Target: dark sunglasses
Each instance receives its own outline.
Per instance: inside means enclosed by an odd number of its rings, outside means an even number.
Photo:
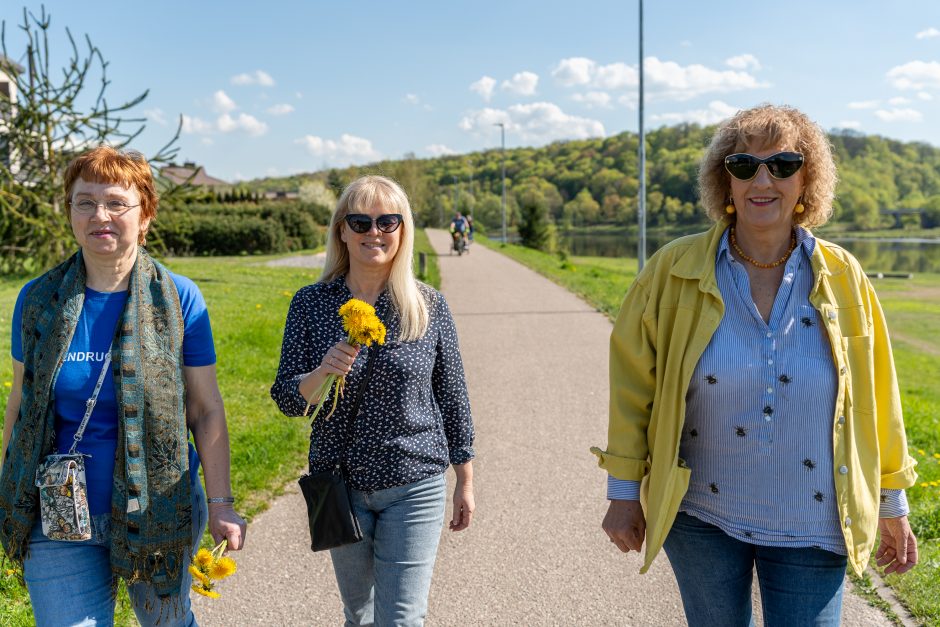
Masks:
[[[397,230],[402,223],[403,219],[402,214],[384,214],[377,217],[374,221],[369,215],[363,214],[348,214],[344,218],[348,226],[355,232],[361,234],[366,233],[371,230],[374,223],[378,230],[384,233],[391,233]]]
[[[739,180],[746,181],[753,179],[757,174],[761,164],[766,165],[769,172],[775,179],[785,179],[790,177],[800,170],[804,162],[804,156],[797,152],[780,152],[763,159],[747,153],[738,153],[730,155],[725,158],[725,168],[730,175]]]

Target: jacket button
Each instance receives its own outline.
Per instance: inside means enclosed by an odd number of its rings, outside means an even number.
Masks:
[[[845,423],[845,417],[844,415],[840,415],[838,418],[838,424],[840,424],[841,425]]]
[[[844,523],[846,527],[850,527],[852,523],[852,519],[851,518],[847,516],[845,519]]]
[[[839,467],[838,472],[843,475],[847,474],[848,470],[847,466],[843,465]]]
[[[840,372],[841,375],[845,375],[846,373],[846,369],[843,365],[843,367],[841,367]]]
[[[828,319],[831,320],[835,320],[836,318],[836,313],[833,311],[828,311],[827,314]]]

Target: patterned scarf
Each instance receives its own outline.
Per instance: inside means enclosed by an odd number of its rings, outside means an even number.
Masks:
[[[118,405],[118,442],[112,494],[111,570],[129,583],[143,580],[155,586],[157,595],[165,599],[179,590],[191,547],[192,506],[188,460],[188,434],[184,414],[184,386],[182,370],[183,321],[178,295],[170,273],[140,248],[129,282],[129,295],[113,340],[112,369]],[[38,491],[33,480],[38,463],[53,450],[55,418],[52,387],[70,344],[84,304],[86,273],[81,251],[37,279],[26,296],[23,308],[24,376],[20,409],[0,475],[0,542],[9,558],[21,564],[28,552],[29,536],[38,514]]]

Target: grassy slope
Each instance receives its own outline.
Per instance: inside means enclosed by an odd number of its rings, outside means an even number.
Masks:
[[[891,330],[911,455],[918,461],[919,483],[907,491],[912,511],[910,519],[919,540],[920,562],[915,569],[903,577],[891,576],[887,578],[901,600],[917,618],[928,624],[940,624],[940,598],[935,591],[940,588],[940,274],[919,274],[911,280],[883,279],[875,282]],[[616,315],[624,294],[636,275],[636,260],[592,257],[571,257],[564,259],[515,245],[503,245],[481,237],[478,241],[526,265],[577,294],[612,318]]]
[[[277,368],[286,313],[294,291],[318,279],[319,269],[267,267],[263,263],[272,257],[238,257],[234,258],[183,258],[167,260],[173,271],[189,277],[198,284],[207,302],[211,318],[216,349],[218,378],[225,403],[232,450],[232,480],[239,511],[249,519],[265,508],[272,496],[279,494],[286,483],[297,478],[305,465],[309,428],[307,420],[284,418],[270,399],[269,392]],[[25,626],[34,624],[27,594],[8,563],[0,571],[0,625]],[[0,278],[0,355],[8,356],[10,348],[9,324],[16,297],[26,279]],[[440,279],[435,256],[424,232],[416,233],[416,250],[427,251],[428,271],[423,281],[439,287]],[[12,378],[10,358],[4,356],[0,361],[0,404],[5,408]],[[119,598],[117,625],[132,625],[136,622],[123,594]]]

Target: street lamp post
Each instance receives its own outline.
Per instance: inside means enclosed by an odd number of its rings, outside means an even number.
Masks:
[[[501,146],[502,168],[502,240],[504,244],[508,242],[507,235],[506,212],[506,176],[505,153],[505,124],[502,122],[493,124],[500,127],[501,131]]]

